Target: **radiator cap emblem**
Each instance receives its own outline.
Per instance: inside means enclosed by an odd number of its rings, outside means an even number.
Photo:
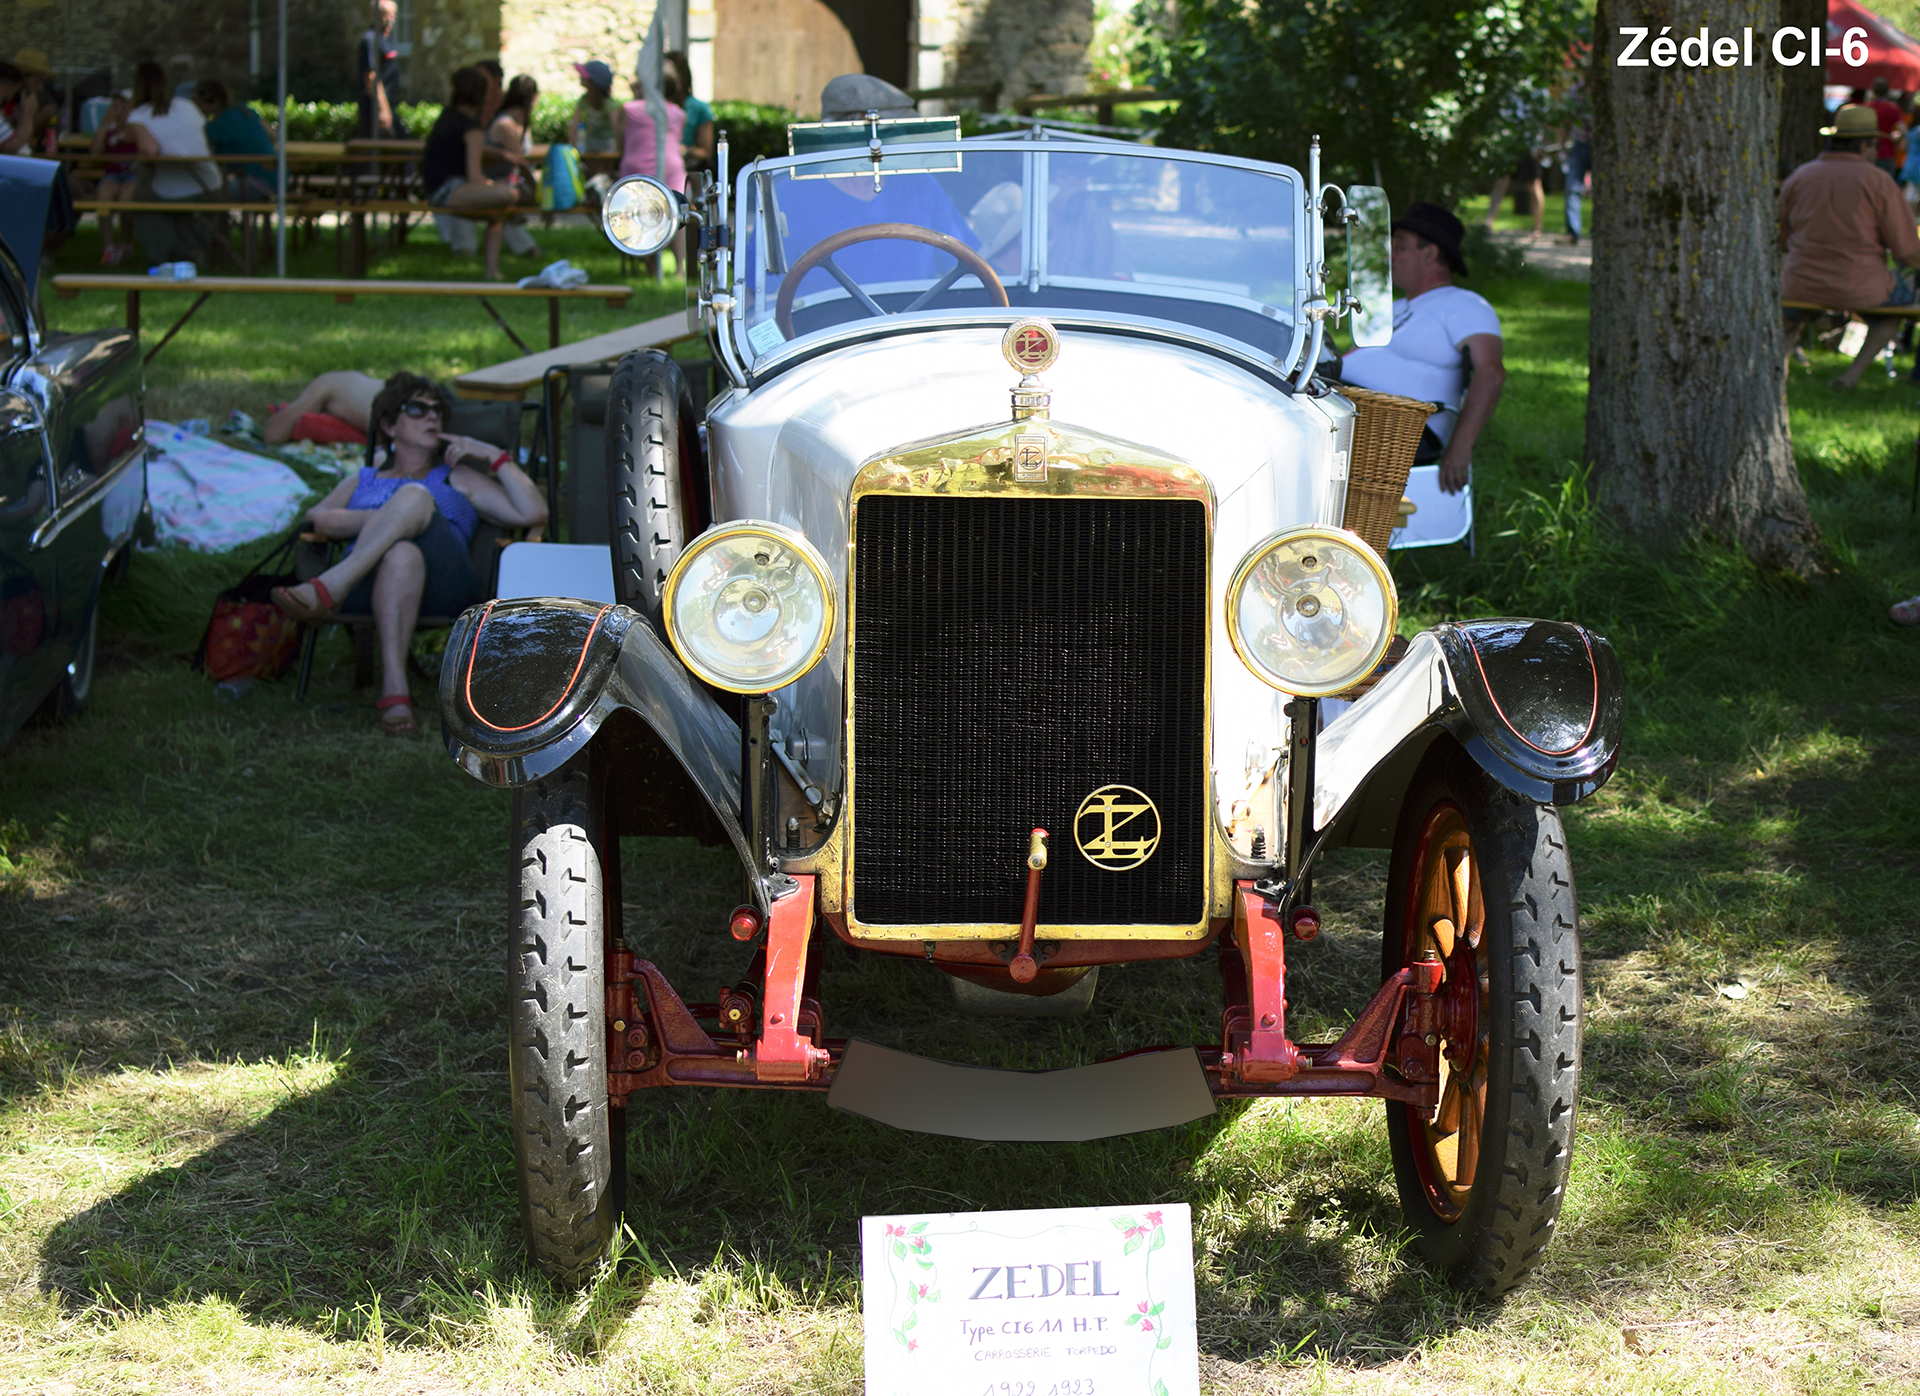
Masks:
[[[1008,328],[1003,338],[1003,352],[1011,367],[1024,375],[1033,375],[1045,371],[1057,360],[1060,348],[1058,331],[1047,319],[1036,317],[1019,319]]]
[[[1053,325],[1043,318],[1031,317],[1015,321],[1003,335],[1002,351],[1009,364],[1024,376],[1011,392],[1012,420],[1017,424],[1050,417],[1050,391],[1037,375],[1055,362],[1059,352],[1059,334]],[[1044,483],[1046,479],[1045,438],[1021,436],[1017,444],[1014,480],[1023,483]]]
[[[1140,866],[1152,856],[1161,838],[1161,823],[1156,805],[1142,791],[1126,785],[1109,784],[1089,794],[1078,809],[1074,822],[1074,840],[1082,855],[1095,866],[1107,871],[1124,872]]]

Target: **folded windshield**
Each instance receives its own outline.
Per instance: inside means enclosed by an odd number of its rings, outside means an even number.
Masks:
[[[741,346],[751,361],[775,354],[790,342],[845,332],[872,318],[1000,307],[1101,319],[1159,322],[1227,341],[1262,358],[1285,361],[1293,348],[1296,284],[1304,274],[1295,235],[1299,190],[1292,172],[1110,143],[990,139],[925,147],[952,152],[950,169],[893,173],[822,177],[827,156],[759,162],[742,175],[737,195],[736,292]]]

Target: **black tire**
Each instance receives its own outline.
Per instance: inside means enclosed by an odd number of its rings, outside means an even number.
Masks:
[[[44,699],[36,715],[39,722],[45,724],[57,723],[78,715],[84,708],[90,696],[96,663],[99,620],[99,606],[97,596],[72,657],[63,671],[59,683]]]
[[[663,351],[642,349],[622,357],[611,378],[606,419],[606,475],[616,599],[661,625],[661,596],[666,577],[687,541],[701,528],[704,475],[690,390],[678,365]]]
[[[1387,1102],[1388,1128],[1402,1210],[1423,1258],[1451,1281],[1495,1298],[1512,1288],[1541,1263],[1557,1224],[1570,1166],[1581,1056],[1581,967],[1575,892],[1565,838],[1556,812],[1503,789],[1448,740],[1425,760],[1403,804],[1388,879],[1383,967],[1390,974],[1416,957],[1423,939],[1447,964],[1447,984],[1469,989],[1471,1002],[1450,1019],[1461,1040],[1443,1032],[1443,1094],[1432,1121],[1409,1105]],[[1460,907],[1454,870],[1463,843],[1470,869],[1466,907]],[[1448,920],[1467,934],[1451,935]]]
[[[624,1198],[624,1169],[608,1104],[603,851],[611,855],[599,791],[583,756],[546,779],[513,791],[507,958],[512,1124],[523,1228],[533,1260],[542,1271],[564,1286],[579,1286],[591,1278],[616,1235]]]

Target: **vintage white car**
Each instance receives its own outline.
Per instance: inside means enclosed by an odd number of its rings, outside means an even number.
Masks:
[[[1314,374],[1328,322],[1349,314],[1360,343],[1390,335],[1385,196],[1277,165],[1045,132],[960,140],[954,122],[869,120],[793,129],[794,155],[752,163],[684,196],[642,178],[615,186],[603,222],[616,245],[646,256],[685,228],[701,259],[700,313],[729,383],[696,421],[678,367],[663,353],[629,355],[614,374],[607,422],[617,601],[505,600],[468,612],[450,639],[440,695],[449,752],[480,781],[512,789],[517,853],[508,913],[512,1110],[526,1236],[537,1264],[564,1283],[583,1281],[606,1254],[623,1205],[625,1104],[636,1090],[697,1084],[826,1092],[830,1104],[906,1128],[985,1139],[1082,1140],[1187,1122],[1229,1097],[1382,1096],[1406,1219],[1430,1265],[1469,1286],[1499,1294],[1538,1265],[1557,1218],[1569,1166],[1581,1048],[1580,949],[1571,865],[1556,808],[1595,792],[1613,772],[1624,712],[1618,668],[1606,640],[1571,623],[1504,619],[1424,630],[1388,665],[1397,594],[1382,555],[1347,526],[1358,399]],[[1214,954],[1225,986],[1218,1039],[1045,1073],[989,1072],[829,1036],[817,968],[829,937],[862,951],[931,961],[974,1007],[1085,1008],[1099,965]],[[750,965],[716,1003],[686,1003],[620,925],[618,838],[685,833],[736,849],[752,896],[727,921]],[[1287,1034],[1286,940],[1316,935],[1314,859],[1343,844],[1392,849],[1379,988],[1335,1043],[1300,1043]],[[1328,292],[1328,223],[1353,253],[1347,288]]]

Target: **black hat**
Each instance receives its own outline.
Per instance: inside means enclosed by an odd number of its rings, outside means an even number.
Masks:
[[[1468,270],[1460,247],[1465,228],[1456,216],[1440,206],[1426,202],[1416,202],[1409,206],[1402,215],[1391,224],[1393,231],[1405,230],[1435,245],[1456,275],[1468,275]]]

